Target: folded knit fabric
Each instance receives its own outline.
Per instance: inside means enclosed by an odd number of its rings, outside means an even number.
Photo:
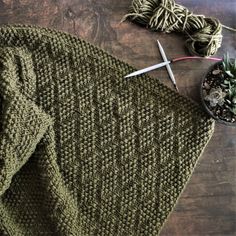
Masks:
[[[156,79],[145,75],[130,79],[124,79],[124,75],[132,72],[134,68],[85,41],[65,33],[38,27],[18,25],[10,26],[6,25],[0,28],[0,133],[0,234],[16,236],[59,235],[135,235],[157,235],[176,202],[190,176],[197,161],[213,132],[214,122],[196,104],[166,87]]]

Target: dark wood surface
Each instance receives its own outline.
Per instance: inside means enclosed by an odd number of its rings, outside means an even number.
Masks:
[[[189,55],[184,46],[184,39],[180,35],[151,32],[147,30],[129,22],[118,24],[127,10],[132,0],[24,0],[0,0],[0,24],[15,23],[34,24],[59,29],[76,35],[101,47],[113,55],[139,68],[155,64],[161,60],[156,43],[157,38],[161,41],[169,58],[181,55]],[[200,159],[192,177],[180,198],[176,207],[168,219],[162,231],[160,236],[179,236],[192,235],[196,236],[215,235],[236,235],[236,128],[216,124],[215,133]],[[172,68],[176,77],[177,83],[180,89],[180,93],[199,102],[199,84],[203,76],[212,62],[200,61],[174,63]],[[186,6],[196,13],[217,17],[224,24],[236,27],[236,0],[196,0],[192,1],[182,0],[177,2]],[[224,35],[222,47],[218,52],[218,56],[222,56],[228,50],[232,57],[236,57],[236,33],[223,30]],[[151,73],[167,85],[171,86],[165,68]]]

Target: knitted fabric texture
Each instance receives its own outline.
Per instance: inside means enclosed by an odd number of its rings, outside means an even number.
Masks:
[[[155,78],[144,75],[131,79],[124,79],[125,75],[132,72],[134,68],[85,41],[65,33],[38,27],[18,25],[11,26],[5,25],[0,28],[0,106],[1,110],[0,125],[0,234],[13,236],[52,235],[130,235],[157,235],[172,209],[190,176],[198,159],[213,133],[214,121],[206,115],[199,106],[163,85]]]

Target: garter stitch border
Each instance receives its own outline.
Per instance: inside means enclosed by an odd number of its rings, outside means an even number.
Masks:
[[[0,105],[1,109],[0,124],[1,135],[0,140],[0,234],[13,236],[52,235],[119,235],[123,236],[158,235],[165,221],[172,210],[191,175],[197,162],[213,133],[215,122],[197,104],[173,91],[154,78],[144,75],[128,80],[123,77],[136,69],[126,63],[110,55],[103,50],[81,39],[55,30],[25,25],[5,25],[0,28]]]

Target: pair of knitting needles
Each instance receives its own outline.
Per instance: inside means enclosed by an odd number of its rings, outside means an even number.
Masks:
[[[222,58],[208,57],[200,57],[196,56],[180,57],[170,60],[168,60],[164,50],[158,39],[157,41],[158,47],[161,55],[164,62],[139,70],[125,76],[125,78],[127,78],[135,76],[146,73],[151,71],[165,66],[167,70],[169,77],[173,84],[176,90],[179,91],[177,86],[175,78],[172,70],[170,66],[171,63],[184,60],[193,59],[205,59],[215,61],[222,61]]]

